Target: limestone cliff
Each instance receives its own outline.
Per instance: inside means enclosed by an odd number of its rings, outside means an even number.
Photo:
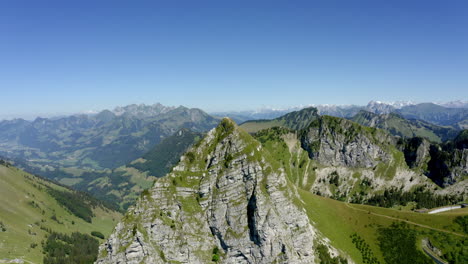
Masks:
[[[374,166],[381,161],[390,161],[392,158],[391,152],[386,148],[396,140],[381,130],[361,126],[345,119],[328,116],[323,116],[311,123],[308,128],[302,132],[301,140],[303,148],[308,151],[311,158],[325,165],[332,166],[361,167],[369,168]]]
[[[459,136],[453,141],[449,141],[442,144],[431,143],[425,139],[419,138],[417,137],[405,140],[400,144],[399,148],[404,152],[406,162],[411,168],[428,176],[435,183],[442,187],[447,187],[462,181],[468,178],[468,149],[461,141]],[[462,132],[461,135],[467,132]]]

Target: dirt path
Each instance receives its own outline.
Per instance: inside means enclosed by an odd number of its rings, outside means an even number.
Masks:
[[[368,210],[360,209],[352,206],[348,203],[345,203],[346,206],[352,209],[364,212],[369,213],[373,215],[390,219],[398,221],[406,222],[406,223],[410,224],[429,229],[436,231],[447,233],[458,236],[463,237],[468,237],[467,235],[462,234],[446,230],[442,229],[435,228],[425,225],[414,222],[411,221],[398,218],[380,214],[372,212]]]

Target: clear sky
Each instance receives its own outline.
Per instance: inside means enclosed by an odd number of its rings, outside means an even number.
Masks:
[[[67,113],[101,109],[133,103],[161,103],[167,105],[183,105],[202,108],[209,111],[253,109],[265,106],[283,107],[304,104],[365,104],[371,100],[447,101],[468,98],[468,0],[417,1],[357,0],[289,1],[241,1],[237,0],[215,1],[168,1],[29,1],[0,1],[0,117],[32,115],[50,113]]]

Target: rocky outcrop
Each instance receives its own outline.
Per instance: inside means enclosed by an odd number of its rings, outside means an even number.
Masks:
[[[302,146],[309,154],[310,158],[315,160],[324,165],[332,166],[363,167],[368,168],[376,166],[379,162],[383,161],[387,162],[393,159],[391,151],[388,146],[396,140],[386,133],[380,130],[361,126],[351,121],[339,118],[327,116],[323,116],[310,124],[310,125],[302,134],[300,139]]]
[[[409,192],[418,187],[422,187],[428,190],[433,190],[437,187],[425,176],[407,167],[403,153],[390,146],[381,146],[392,154],[392,158],[387,162],[379,161],[375,167],[352,167],[340,165],[334,166],[324,165],[316,160],[310,159],[308,153],[301,147],[301,143],[298,139],[297,135],[287,130],[275,129],[271,129],[256,135],[259,139],[270,152],[276,151],[278,160],[288,173],[291,182],[300,188],[319,195],[349,202],[363,203],[367,202],[369,198],[386,190],[400,190],[403,192]]]
[[[418,169],[423,173],[427,168],[427,164],[431,157],[430,152],[431,143],[427,140],[423,138],[418,137],[414,137],[406,140],[404,140],[400,143],[399,148],[404,154],[406,163],[409,167],[414,169]]]
[[[207,136],[182,157],[180,163],[166,176],[157,180],[150,190],[143,193],[136,205],[129,210],[127,214],[108,239],[100,248],[100,256],[97,263],[207,263],[219,259],[219,263],[315,263],[319,262],[314,253],[314,244],[318,242],[325,244],[327,240],[322,238],[311,224],[302,207],[300,199],[294,186],[289,182],[285,172],[270,156],[262,146],[228,119],[224,119],[218,127],[209,132]],[[336,255],[337,251],[329,247],[332,255]]]
[[[441,162],[429,162],[429,167],[432,171],[429,171],[429,176],[436,176],[443,177],[440,179],[443,186],[447,186],[452,185],[468,177],[468,149],[456,149],[446,154],[438,149],[435,155],[434,159],[442,156],[446,157],[446,160],[441,159]],[[440,165],[437,167],[435,166]]]
[[[456,140],[453,142],[448,142],[444,144],[439,144],[431,143],[425,139],[417,137],[409,139],[403,140],[399,147],[404,154],[405,160],[409,167],[419,172],[424,174],[430,178],[437,184],[443,188],[461,181],[468,176],[468,149],[466,148]]]

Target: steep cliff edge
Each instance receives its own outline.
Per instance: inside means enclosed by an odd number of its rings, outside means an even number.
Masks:
[[[155,181],[153,188],[144,192],[135,206],[131,208],[109,238],[100,248],[100,257],[96,263],[208,263],[212,261],[223,263],[319,263],[314,251],[318,244],[327,244],[327,240],[311,225],[303,207],[296,188],[289,180],[284,170],[258,142],[228,119],[224,119],[218,127],[210,131],[207,136],[181,157],[180,163],[166,176]],[[339,252],[327,245],[330,255],[336,256]]]

